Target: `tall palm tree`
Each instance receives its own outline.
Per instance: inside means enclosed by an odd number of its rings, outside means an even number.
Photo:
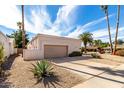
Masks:
[[[105,12],[107,23],[109,36],[110,45],[111,49],[111,54],[113,51],[113,47],[111,37],[110,27],[108,14],[108,5],[101,5],[101,9]]]
[[[21,5],[22,11],[22,36],[23,46],[22,44],[24,50],[25,46],[25,36],[24,23],[24,5]]]
[[[84,45],[85,51],[86,54],[87,44],[92,42],[93,40],[92,33],[88,32],[84,32],[83,34],[79,35],[79,37],[82,41]]]
[[[117,46],[117,42],[118,32],[119,24],[120,12],[120,5],[118,5],[117,17],[116,30],[115,40],[115,44],[113,54],[115,54]]]

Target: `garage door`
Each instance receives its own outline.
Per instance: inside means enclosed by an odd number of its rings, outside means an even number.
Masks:
[[[45,45],[44,48],[44,58],[52,58],[59,57],[63,57],[67,56],[68,48],[67,46],[55,45]]]

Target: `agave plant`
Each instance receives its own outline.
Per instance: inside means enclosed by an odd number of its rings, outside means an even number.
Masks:
[[[46,60],[40,60],[42,61],[38,61],[35,65],[33,64],[32,63],[33,67],[32,69],[31,67],[31,73],[32,71],[34,75],[38,80],[42,80],[42,78],[48,77],[53,74],[52,73],[53,68],[51,64]]]

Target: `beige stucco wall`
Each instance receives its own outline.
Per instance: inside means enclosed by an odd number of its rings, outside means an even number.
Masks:
[[[43,58],[42,54],[41,56],[42,50],[36,49],[24,49],[23,52],[23,59],[26,60],[34,60],[43,59]]]
[[[0,44],[3,45],[4,49],[4,53],[5,57],[9,57],[11,55],[15,53],[14,44],[15,43],[14,39],[10,38],[12,39],[10,39],[6,36],[0,31]]]
[[[34,55],[35,56],[39,54],[37,53],[39,53],[41,59],[45,58],[44,57],[44,45],[63,45],[68,46],[68,54],[74,51],[80,51],[81,44],[81,40],[69,38],[61,37],[47,35],[39,34],[39,35],[34,38],[36,39],[34,39],[29,43],[27,47],[29,49],[27,50],[31,50],[31,52],[35,51],[35,50],[39,51],[38,50],[41,52],[36,53],[38,54],[35,53],[29,53],[29,51],[28,52],[28,53],[25,52],[28,56],[29,59],[29,56],[33,56]]]

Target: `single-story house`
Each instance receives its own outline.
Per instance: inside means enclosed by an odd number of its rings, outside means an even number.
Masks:
[[[25,60],[39,59],[50,58],[60,57],[64,57],[68,56],[68,54],[72,53],[74,51],[80,51],[81,44],[81,40],[77,39],[70,38],[64,37],[55,36],[49,35],[39,34],[33,38],[29,43],[27,46],[27,50],[26,48],[23,52],[23,56]]]
[[[11,55],[15,53],[14,46],[14,39],[10,38],[12,39],[9,38],[0,31],[0,46],[1,44],[4,48],[5,53],[4,54],[6,58],[7,56],[7,58]]]

